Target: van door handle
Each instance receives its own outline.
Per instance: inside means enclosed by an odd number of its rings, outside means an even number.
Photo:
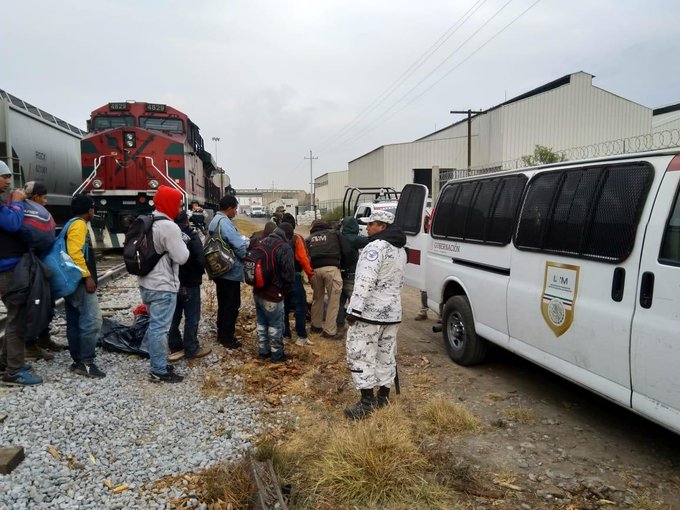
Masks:
[[[613,279],[612,283],[611,296],[614,301],[618,302],[622,301],[624,292],[625,280],[625,269],[621,267],[617,267],[614,271]]]
[[[652,303],[653,294],[654,286],[654,274],[651,272],[644,272],[642,276],[641,282],[640,299],[640,304],[642,307],[647,309],[651,307]]]

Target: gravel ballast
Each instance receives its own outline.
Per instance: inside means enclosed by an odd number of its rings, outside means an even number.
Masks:
[[[237,393],[222,397],[206,396],[201,390],[205,373],[215,368],[226,351],[212,342],[214,315],[204,311],[199,336],[202,342],[213,347],[213,353],[199,360],[175,363],[177,372],[187,377],[180,384],[159,384],[148,381],[149,363],[146,359],[98,350],[96,363],[108,376],[103,379],[88,379],[68,371],[71,360],[67,351],[57,352],[55,360],[34,362],[34,371],[45,379],[44,384],[30,388],[0,387],[0,414],[8,414],[0,426],[0,446],[23,446],[27,457],[10,475],[0,476],[0,509],[69,508],[172,508],[170,500],[182,496],[181,490],[174,488],[154,489],[154,482],[165,476],[194,472],[218,463],[238,459],[251,445],[251,439],[263,429],[258,416],[260,405]],[[104,309],[130,305],[126,310],[116,310],[112,318],[126,324],[132,324],[132,310],[140,301],[134,278],[126,277],[100,290],[100,303]],[[59,317],[52,324],[53,339],[66,344],[64,321]],[[192,499],[196,507],[205,506]]]

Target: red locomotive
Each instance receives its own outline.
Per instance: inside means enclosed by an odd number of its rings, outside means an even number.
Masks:
[[[206,151],[198,127],[184,113],[164,104],[137,102],[119,102],[109,104],[93,111],[87,123],[88,133],[81,141],[81,154],[83,182],[76,192],[89,193],[95,201],[96,216],[92,223],[95,247],[120,247],[129,226],[138,215],[152,211],[154,193],[161,184],[181,190],[186,208],[195,200],[206,209],[216,209],[220,196],[220,189],[210,180],[213,175],[221,172],[210,153]]]

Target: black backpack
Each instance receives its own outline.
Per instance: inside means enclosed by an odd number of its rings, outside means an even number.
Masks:
[[[150,215],[140,215],[135,219],[126,233],[123,248],[123,257],[127,271],[131,274],[141,276],[146,276],[155,267],[158,262],[167,252],[159,254],[155,251],[153,240],[152,228],[155,221],[169,219],[164,217],[154,217]]]
[[[268,238],[264,238],[256,247],[249,251],[245,258],[242,261],[244,268],[244,280],[247,284],[252,286],[257,289],[265,288],[273,284],[276,276],[275,252],[285,243],[282,241],[272,241]]]

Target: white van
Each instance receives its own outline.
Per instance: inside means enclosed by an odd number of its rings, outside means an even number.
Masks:
[[[557,164],[449,181],[442,189],[433,212],[430,233],[424,235],[422,221],[427,191],[423,185],[407,185],[402,192],[395,220],[407,234],[408,260],[405,283],[427,292],[428,307],[441,314],[444,341],[451,359],[463,366],[483,362],[488,342],[504,347],[680,434],[680,149],[600,159]]]

